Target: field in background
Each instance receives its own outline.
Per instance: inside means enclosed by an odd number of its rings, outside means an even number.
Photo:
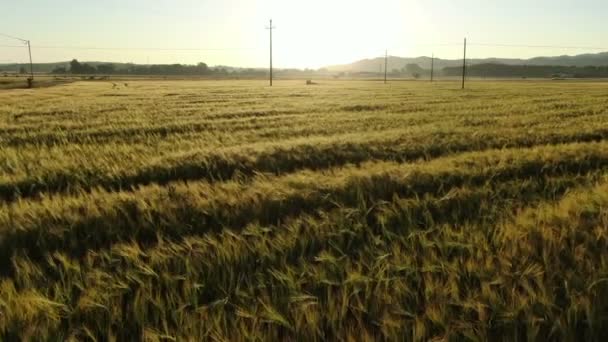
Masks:
[[[44,89],[0,91],[0,339],[147,340],[263,340],[482,339],[607,339],[608,331],[608,84],[597,82],[474,82],[463,92],[457,83],[320,81],[319,85],[305,86],[303,81],[284,81],[269,89],[262,81],[131,81],[114,86],[109,82],[78,82]]]

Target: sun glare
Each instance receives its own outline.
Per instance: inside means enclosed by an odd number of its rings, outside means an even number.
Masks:
[[[271,13],[277,28],[274,34],[276,60],[278,64],[290,67],[316,67],[353,61],[360,58],[380,56],[389,47],[403,51],[412,38],[405,35],[408,26],[406,18],[410,16],[406,10],[406,5],[415,9],[414,2],[388,0],[377,4],[343,0],[331,1],[312,0],[307,2],[274,2],[266,8],[260,8],[257,14]]]

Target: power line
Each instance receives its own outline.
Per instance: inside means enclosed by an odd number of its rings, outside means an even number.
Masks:
[[[37,44],[36,49],[54,49],[77,50],[109,50],[132,51],[219,51],[242,50],[255,50],[260,48],[196,48],[167,48],[145,47],[138,48],[120,47],[88,47],[66,46],[38,46]],[[0,45],[0,47],[13,48],[19,48],[22,46],[8,45]]]
[[[433,43],[429,44],[411,44],[407,46],[390,46],[387,48],[392,49],[402,49],[414,47],[444,47],[457,46],[461,46],[462,43]]]
[[[35,49],[54,49],[77,50],[106,50],[129,51],[233,51],[258,50],[261,48],[253,47],[237,47],[215,48],[175,48],[153,47],[104,47],[82,46],[41,45],[36,45]],[[572,49],[603,50],[608,51],[608,47],[574,46],[548,45],[525,45],[511,44],[489,43],[479,43],[469,42],[468,46],[497,47],[536,48],[541,49]],[[461,46],[462,43],[441,43],[437,44],[415,44],[404,47],[390,47],[394,50],[405,49],[415,47],[438,47]],[[0,35],[9,38],[19,40],[26,44],[27,40],[0,33]],[[24,46],[16,45],[0,45],[3,48],[21,48]]]
[[[490,43],[477,43],[469,41],[467,44],[468,46],[483,47],[494,47],[517,48],[540,49],[551,49],[574,50],[587,50],[608,51],[608,47],[590,46],[580,46],[558,45],[536,45],[514,44]],[[418,47],[443,47],[462,46],[462,42],[460,43],[426,44],[414,44],[407,47],[394,47],[391,49],[398,50],[405,50]]]
[[[13,39],[18,40],[19,40],[25,43],[26,41],[27,43],[27,40],[20,38],[10,35],[2,33],[0,33],[0,36],[2,36]]]
[[[570,46],[548,45],[528,45],[506,44],[501,44],[479,43],[469,43],[470,46],[476,46],[499,47],[512,47],[531,48],[535,48],[558,49],[576,49],[599,50],[608,50],[608,47],[600,47],[578,46]]]
[[[140,50],[153,51],[217,51],[240,50],[257,50],[261,48],[247,47],[210,48],[173,48],[151,47],[96,47],[74,46],[61,46],[41,45],[37,45],[36,49],[53,49],[86,50],[131,50],[136,51]],[[469,42],[468,46],[511,47],[534,48],[577,49],[608,50],[608,46],[604,48],[600,47],[568,46],[531,45],[499,44],[473,43]],[[461,46],[462,43],[458,44],[435,44],[413,45],[408,47],[429,46]],[[11,48],[20,48],[23,46],[15,45],[0,45],[0,47]],[[399,47],[393,47],[393,49],[400,49]],[[400,48],[405,50],[405,47]],[[25,43],[28,40],[24,40]]]

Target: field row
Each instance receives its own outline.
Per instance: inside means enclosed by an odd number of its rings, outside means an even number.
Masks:
[[[409,336],[413,338],[495,336],[518,338],[521,330],[529,336],[579,337],[600,338],[607,288],[604,283],[606,257],[601,251],[608,247],[608,222],[601,208],[608,205],[607,189],[605,182],[592,191],[572,192],[555,207],[547,202],[575,187],[586,187],[605,178],[599,174],[574,177],[567,175],[514,180],[494,178],[494,182],[455,186],[445,193],[420,195],[414,199],[395,194],[385,202],[380,194],[359,191],[361,199],[315,214],[305,214],[280,224],[251,223],[243,230],[222,229],[202,235],[183,232],[180,240],[170,241],[170,235],[159,234],[153,247],[128,239],[106,250],[90,250],[80,257],[69,256],[69,248],[47,254],[37,262],[33,253],[13,255],[12,261],[16,272],[2,283],[4,312],[9,313],[1,329],[26,331],[32,322],[42,323],[50,337],[59,337],[57,331],[66,331],[78,338],[113,334],[120,339],[130,339],[143,334],[208,338],[235,338],[230,332],[252,335],[257,333],[273,340],[291,336],[309,339],[334,338],[354,338],[355,331],[371,338]],[[545,271],[576,264],[573,273],[553,275]],[[509,216],[530,205],[509,224]],[[25,307],[29,309],[21,315],[15,312]]]
[[[90,163],[88,158],[83,159],[82,154],[73,154],[80,159],[77,164],[66,155],[60,160],[41,156],[39,163],[48,160],[49,166],[21,164],[27,169],[20,169],[7,158],[3,163],[5,167],[13,170],[0,178],[0,199],[11,201],[21,197],[31,197],[41,194],[64,193],[75,193],[100,188],[108,190],[127,190],[152,183],[165,184],[174,181],[213,180],[228,180],[234,177],[250,177],[258,173],[284,174],[303,169],[318,170],[375,160],[410,162],[422,159],[426,160],[455,153],[514,147],[528,147],[582,142],[603,141],[608,135],[608,129],[602,127],[586,129],[579,125],[577,129],[566,129],[558,134],[552,131],[540,131],[532,135],[527,132],[511,131],[499,133],[491,130],[470,135],[456,129],[441,134],[437,131],[430,133],[424,130],[405,135],[402,130],[386,130],[382,134],[361,136],[352,134],[327,138],[292,140],[268,144],[255,144],[214,151],[193,150],[186,154],[171,155],[164,157],[147,157],[134,153],[136,149],[132,146],[122,150],[130,155],[129,160],[116,155],[111,158],[104,158],[98,154],[93,154],[95,161]],[[13,156],[23,161],[23,154]]]
[[[60,250],[75,255],[83,255],[87,250],[108,247],[115,242],[134,240],[142,243],[155,241],[159,235],[171,239],[190,234],[221,230],[227,227],[242,228],[251,222],[272,224],[296,215],[330,209],[338,205],[352,206],[362,201],[371,205],[378,201],[389,200],[395,195],[420,197],[429,194],[439,196],[458,186],[491,184],[520,179],[535,179],[540,182],[544,177],[571,176],[600,173],[608,167],[608,142],[541,147],[527,150],[517,149],[492,150],[436,159],[430,162],[414,164],[384,163],[370,163],[357,167],[350,166],[318,172],[304,171],[277,177],[260,175],[249,181],[174,183],[164,186],[153,185],[140,188],[132,192],[108,192],[100,190],[78,195],[43,198],[39,201],[20,201],[0,207],[0,231],[3,235],[0,251],[5,268],[13,250],[26,250],[30,256]]]
[[[475,82],[464,92],[449,82],[397,82],[391,83],[323,81],[312,87],[284,80],[271,89],[254,82],[139,81],[114,87],[102,82],[79,82],[52,88],[0,92],[0,340],[308,340],[608,340],[608,180],[608,125],[606,84],[579,82]]]

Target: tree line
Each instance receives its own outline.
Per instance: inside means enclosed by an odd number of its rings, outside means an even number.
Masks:
[[[82,63],[74,58],[69,64],[69,68],[64,66],[53,69],[50,73],[57,74],[94,75],[112,75],[116,74],[121,75],[198,75],[224,75],[232,73],[251,75],[264,75],[267,71],[256,69],[250,69],[230,70],[221,67],[211,68],[202,62],[195,65],[176,64],[150,65],[124,64],[114,64],[110,63],[96,64]]]
[[[475,77],[498,77],[539,78],[554,78],[558,77],[563,78],[601,78],[608,77],[608,66],[588,66],[584,67],[570,66],[550,66],[491,64],[478,64],[467,67],[467,75]],[[442,70],[444,76],[462,76],[462,67],[447,67]]]
[[[50,73],[55,74],[94,75],[154,75],[159,76],[182,75],[204,76],[208,75],[217,76],[228,75],[248,77],[262,77],[267,75],[267,69],[237,69],[221,67],[209,67],[203,62],[193,65],[179,64],[149,65],[102,63],[82,63],[75,59],[67,65],[54,68]],[[524,65],[511,65],[495,63],[468,65],[467,76],[486,78],[597,78],[608,78],[608,66],[588,66],[584,67],[570,66]],[[430,76],[430,70],[422,68],[417,64],[408,64],[401,68],[392,68],[388,73],[393,77],[402,77],[425,78]],[[283,69],[275,72],[292,75],[304,74],[309,75],[328,75],[332,73],[325,69],[313,70]],[[446,67],[435,71],[436,76],[462,76],[462,66],[457,67]],[[340,72],[333,75],[338,78],[347,75],[364,77],[378,74],[373,72],[362,72],[352,73]],[[29,69],[20,65],[19,73],[26,74]],[[16,67],[13,65],[6,68]]]

